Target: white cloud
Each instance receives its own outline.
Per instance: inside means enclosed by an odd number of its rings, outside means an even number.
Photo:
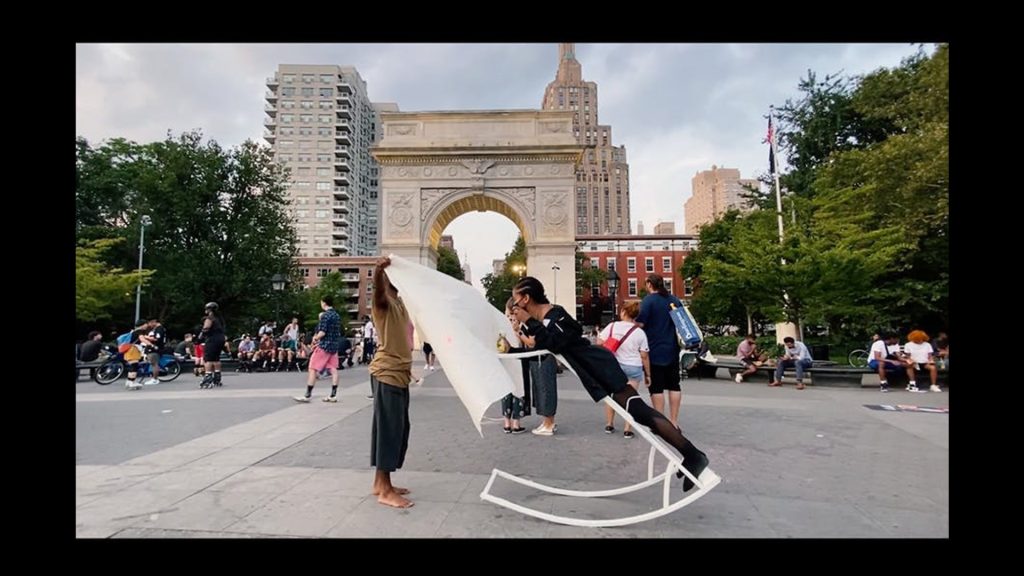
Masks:
[[[79,44],[76,51],[76,132],[93,142],[117,136],[144,142],[163,139],[168,129],[176,133],[197,128],[226,147],[263,134],[265,80],[282,63],[318,63],[356,66],[366,83],[372,100],[397,102],[402,110],[539,108],[545,85],[555,78],[558,50],[555,44]],[[658,220],[674,220],[678,232],[683,230],[683,204],[690,195],[693,173],[715,165],[738,168],[744,177],[755,177],[766,170],[765,118],[769,106],[798,96],[796,85],[811,69],[821,77],[833,73],[862,74],[883,66],[894,66],[919,48],[906,44],[580,44],[576,51],[585,79],[599,83],[599,121],[612,126],[613,144],[627,146],[631,177],[631,228],[641,219],[650,231]],[[476,279],[490,270],[490,261],[511,249],[516,227],[495,213],[454,221],[449,227],[460,253],[470,249],[470,262]]]

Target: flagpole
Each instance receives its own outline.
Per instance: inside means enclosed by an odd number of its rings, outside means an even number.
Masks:
[[[774,106],[770,104],[769,119],[769,140],[771,158],[770,167],[774,180],[776,197],[778,230],[780,245],[784,245],[784,221],[781,197],[781,190],[779,172],[777,165],[779,156],[776,143],[777,139],[774,132],[772,120],[774,111]],[[803,340],[802,331],[802,326],[796,325],[795,327],[791,322],[776,323],[776,333],[777,343],[782,344],[782,335],[786,332],[785,328],[791,326],[796,329],[794,331],[801,341]],[[789,300],[787,291],[783,291],[783,297],[788,306]],[[781,265],[786,266],[786,261],[784,256],[780,256]]]
[[[772,169],[774,180],[777,206],[778,231],[780,244],[784,244],[784,222],[782,208],[780,183],[779,172],[777,166],[778,158],[778,154],[774,132],[772,132],[769,139],[772,156]],[[769,126],[772,127],[773,106],[770,106],[769,119]],[[785,259],[782,257],[782,264],[785,265]]]

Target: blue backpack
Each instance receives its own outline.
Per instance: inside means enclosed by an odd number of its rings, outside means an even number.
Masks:
[[[702,333],[693,317],[686,306],[676,306],[675,303],[670,303],[670,315],[676,330],[678,339],[681,347],[685,349],[698,345],[703,339]]]
[[[132,334],[131,330],[129,332],[123,334],[117,337],[117,345],[121,345],[130,343]]]

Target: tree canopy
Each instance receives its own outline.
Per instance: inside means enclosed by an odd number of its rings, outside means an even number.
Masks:
[[[929,57],[922,51],[892,69],[881,69],[862,76],[827,76],[822,81],[812,72],[797,85],[802,96],[778,107],[780,147],[791,169],[780,177],[784,188],[785,242],[779,243],[774,202],[764,197],[749,214],[732,212],[700,230],[700,248],[688,257],[681,272],[695,284],[693,311],[704,323],[742,326],[744,322],[789,320],[826,326],[832,331],[857,337],[884,327],[919,327],[932,331],[945,329],[948,322],[949,254],[948,223],[948,45],[939,45]]]
[[[143,316],[160,317],[172,332],[190,329],[197,323],[206,301],[217,301],[230,326],[245,326],[253,317],[269,317],[276,301],[269,280],[277,272],[296,279],[295,240],[285,187],[287,175],[283,167],[273,161],[270,149],[250,141],[232,149],[223,149],[214,141],[203,141],[201,133],[196,130],[145,145],[118,138],[94,146],[83,138],[76,138],[76,232],[79,240],[122,239],[103,252],[103,264],[116,269],[133,269],[137,263],[141,217],[150,216],[152,224],[146,227],[144,266],[153,271],[142,297]],[[132,321],[133,309],[127,302],[112,301],[109,315],[126,323]],[[80,330],[90,319],[79,316]]]

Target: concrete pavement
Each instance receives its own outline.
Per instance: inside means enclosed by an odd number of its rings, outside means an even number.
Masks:
[[[615,434],[604,434],[603,408],[593,403],[570,373],[559,377],[558,433],[552,437],[502,434],[497,404],[489,412],[481,439],[441,371],[429,374],[423,386],[412,388],[412,434],[405,466],[393,476],[396,484],[410,488],[415,507],[402,511],[381,506],[370,494],[369,442],[371,409],[365,368],[343,371],[339,404],[321,403],[330,381],[319,380],[311,404],[298,404],[290,399],[305,388],[302,374],[226,374],[222,389],[198,390],[192,376],[130,393],[120,383],[103,388],[83,380],[76,385],[76,532],[79,537],[796,537],[949,537],[949,415],[869,410],[864,404],[949,405],[949,395],[807,387],[804,391],[720,380],[684,381],[682,430],[709,456],[723,483],[697,502],[669,516],[634,526],[600,529],[567,527],[529,518],[480,500],[479,494],[494,467],[550,484],[573,488],[611,488],[644,479],[648,449],[640,440],[622,438],[620,421]],[[555,513],[597,518],[637,514],[660,505],[657,487],[625,498],[583,500],[545,495],[499,480],[495,494]],[[540,419],[531,415],[523,424],[532,429]]]

